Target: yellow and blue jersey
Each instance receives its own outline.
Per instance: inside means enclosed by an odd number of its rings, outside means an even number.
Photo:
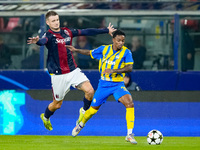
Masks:
[[[132,64],[134,63],[131,52],[128,48],[124,46],[118,51],[113,50],[112,48],[112,44],[110,45],[103,45],[95,49],[90,51],[91,58],[100,60],[99,61],[99,71],[101,74],[101,79],[107,81],[119,82],[123,82],[123,79],[125,75],[125,73],[120,73],[104,74],[102,73],[106,70],[104,69],[119,69],[124,67],[125,65]]]

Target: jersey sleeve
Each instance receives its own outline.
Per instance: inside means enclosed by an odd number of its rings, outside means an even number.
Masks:
[[[126,65],[131,64],[135,63],[134,62],[133,57],[132,59],[132,54],[130,50],[127,50],[125,57],[125,63]]]
[[[70,28],[70,30],[72,34],[73,37],[79,36],[80,34],[80,29],[74,29]]]
[[[109,33],[109,29],[106,28],[102,29],[89,28],[87,29],[70,29],[72,33],[73,37],[78,36],[91,36],[99,34]]]
[[[96,49],[90,50],[90,55],[92,59],[98,59],[99,60],[103,57],[102,52],[105,46],[101,46],[97,48]]]
[[[41,46],[45,45],[48,41],[48,39],[46,35],[46,33],[41,37],[43,38],[40,38],[38,42],[36,44],[40,46]]]

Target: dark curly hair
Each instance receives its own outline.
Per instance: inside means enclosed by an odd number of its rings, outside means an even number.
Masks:
[[[115,30],[117,31],[113,32],[113,38],[114,38],[118,35],[122,35],[126,36],[124,32],[120,30]]]

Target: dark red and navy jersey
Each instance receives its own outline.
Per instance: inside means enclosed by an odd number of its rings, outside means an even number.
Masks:
[[[71,45],[73,37],[78,36],[87,36],[101,34],[110,32],[109,31],[107,28],[103,29],[71,29],[64,27],[65,28],[61,28],[60,32],[55,32],[50,29],[44,34],[42,38],[40,38],[38,42],[36,44],[41,46],[44,45],[46,46],[48,50],[47,65],[47,66],[49,73],[58,74],[65,74],[70,72],[77,68],[77,65],[73,56],[72,52],[65,47],[65,45]]]

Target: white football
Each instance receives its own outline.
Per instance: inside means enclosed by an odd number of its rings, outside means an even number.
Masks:
[[[161,144],[163,140],[163,136],[161,132],[157,130],[153,129],[155,130],[151,130],[148,134],[147,136],[147,140],[148,144],[153,145],[157,145]]]

